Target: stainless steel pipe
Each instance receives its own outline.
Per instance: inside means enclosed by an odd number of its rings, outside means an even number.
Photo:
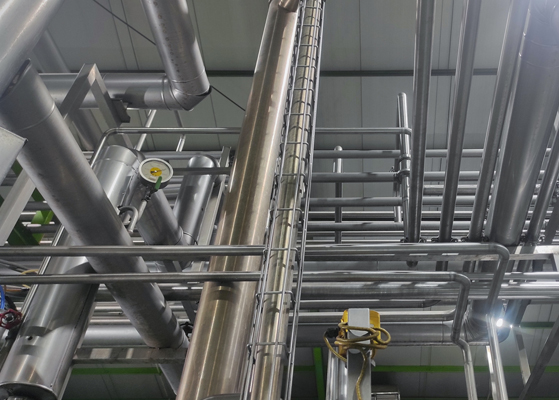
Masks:
[[[464,139],[467,113],[473,74],[474,60],[478,29],[481,6],[481,0],[465,0],[459,41],[453,106],[450,119],[448,141],[448,151],[446,161],[446,169],[441,217],[439,240],[447,243],[452,237],[452,226],[454,219],[454,215]],[[446,264],[440,264],[437,269],[446,270]]]
[[[213,185],[215,179],[215,175],[184,175],[173,211],[182,230],[187,244],[197,244],[206,206],[210,197]],[[193,156],[188,163],[188,168],[211,168],[216,167],[216,161],[206,156]]]
[[[186,110],[192,109],[209,94],[211,88],[209,83],[189,12],[186,0],[167,0],[163,1],[149,0],[142,0],[150,26],[170,84],[170,91],[164,94],[171,96],[173,100]]]
[[[268,217],[268,211],[280,141],[297,21],[297,13],[288,11],[279,6],[279,0],[273,0],[270,4],[249,98],[237,149],[237,153],[217,232],[216,244],[244,244],[259,245],[263,243]],[[241,392],[241,375],[246,354],[256,287],[254,283],[225,284],[207,283],[204,287],[199,306],[191,344],[184,368],[178,400],[201,400],[211,395]],[[213,257],[210,262],[209,271],[259,271],[261,263],[261,258],[233,257]]]
[[[410,172],[411,176],[410,189],[409,212],[408,230],[410,242],[418,242],[421,234],[422,206],[424,174],[425,170],[425,158],[428,110],[431,69],[432,48],[434,29],[435,0],[417,0],[414,71],[414,89],[412,126],[413,132],[411,143],[411,163]]]
[[[471,218],[472,222],[469,233],[469,240],[476,242],[482,240],[482,232],[498,154],[503,129],[510,96],[514,85],[514,74],[518,51],[520,47],[529,1],[523,0],[513,0],[510,6],[503,45],[499,62],[497,78],[487,130],[481,163],[480,177]],[[469,270],[471,266],[464,267]]]
[[[62,397],[71,369],[73,356],[85,331],[93,310],[98,284],[89,284],[72,281],[73,274],[86,274],[95,277],[94,272],[85,257],[46,258],[45,273],[64,278],[70,284],[58,285],[42,285],[37,287],[7,358],[0,373],[0,388],[14,394],[40,399],[56,399]],[[112,205],[116,207],[121,203],[133,177],[134,159],[131,164],[111,161],[116,145],[106,148],[95,168],[95,173]],[[58,244],[65,246],[77,245],[65,230]],[[143,345],[146,345],[133,326],[130,325]]]
[[[132,245],[132,241],[94,173],[83,156],[71,133],[36,71],[26,61],[14,79],[14,84],[0,97],[0,123],[29,140],[18,159],[75,241],[80,244],[104,245],[109,244]],[[154,347],[179,347],[186,338],[156,285],[138,283],[124,285],[110,285],[110,289],[148,344]],[[140,257],[88,257],[94,269],[99,273],[128,272],[148,272],[147,266]]]
[[[29,0],[24,2],[19,0],[4,0],[0,9],[0,23],[3,33],[0,42],[0,93],[3,93],[11,83],[14,76],[37,43],[46,29],[52,18],[56,13],[64,1],[62,0]]]

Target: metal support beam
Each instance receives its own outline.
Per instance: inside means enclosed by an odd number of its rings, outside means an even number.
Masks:
[[[545,369],[559,345],[559,319],[554,322],[554,323],[550,333],[533,368],[528,380],[519,396],[518,400],[523,400],[531,397],[534,390],[537,386],[545,371]]]
[[[0,207],[0,244],[2,247],[10,235],[32,194],[35,189],[35,186],[28,174],[23,170],[17,179],[15,184],[11,189],[8,195]]]

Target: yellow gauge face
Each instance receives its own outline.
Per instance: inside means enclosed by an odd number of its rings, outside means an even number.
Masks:
[[[143,160],[140,166],[140,173],[142,178],[150,183],[156,183],[159,178],[161,178],[161,182],[164,183],[168,182],[171,178],[173,174],[173,170],[170,164],[163,160],[154,158]]]

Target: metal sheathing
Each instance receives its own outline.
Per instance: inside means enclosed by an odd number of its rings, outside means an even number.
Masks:
[[[215,176],[211,175],[194,175],[186,174],[183,178],[173,211],[184,234],[186,243],[189,244],[197,244],[206,206],[210,197]],[[216,167],[216,162],[212,158],[205,156],[193,156],[188,163],[188,168],[211,168]]]
[[[518,245],[530,206],[559,104],[559,22],[559,1],[533,0],[530,4],[528,19],[524,33],[524,40],[519,57],[518,81],[512,106],[510,125],[504,144],[501,148],[502,156],[499,160],[498,170],[500,174],[490,206],[488,224],[489,240],[507,246]],[[484,316],[487,311],[485,302],[474,302],[466,326],[468,334],[474,339],[481,334],[485,334]],[[482,272],[492,272],[495,267],[493,262],[482,263]]]
[[[14,0],[7,0],[2,2],[0,9],[0,26],[2,26],[2,36],[0,40],[0,93],[4,92],[9,85],[14,75],[28,56],[28,54],[35,46],[48,25],[50,21],[64,1],[62,0],[30,0],[26,1]]]
[[[6,395],[29,397],[35,399],[53,400],[61,398],[69,377],[74,353],[85,332],[90,316],[93,311],[98,285],[69,284],[67,285],[39,285],[33,296],[21,327],[0,373],[0,390]],[[126,191],[135,185],[135,177],[139,162],[134,158],[124,158],[120,157],[120,161],[113,161],[121,148],[117,146],[109,146],[101,153],[94,170],[111,204],[116,207],[122,202]],[[85,257],[73,257],[69,258],[47,258],[44,274],[63,274],[90,273],[94,272]],[[78,245],[65,230],[57,245],[68,246]]]
[[[143,0],[142,2],[156,42],[166,72],[170,90],[164,94],[168,96],[186,110],[190,110],[207,96],[210,91],[210,85],[205,70],[201,54],[189,14],[186,0]]]
[[[10,86],[0,99],[0,124],[26,138],[28,142],[18,159],[74,240],[80,245],[120,245],[131,246],[133,243],[97,178],[88,164],[55,105],[47,89],[34,69],[26,62],[12,81]],[[154,347],[179,347],[186,338],[158,287],[154,284],[127,283],[107,285],[109,289],[148,345]],[[141,257],[111,257],[88,257],[95,271],[101,273],[130,272],[149,272],[145,263]]]
[[[222,245],[243,244],[263,244],[268,218],[269,203],[273,184],[285,109],[291,61],[297,23],[297,13],[281,7],[278,0],[272,0],[269,8],[251,90],[237,148],[237,154],[231,174],[215,242]],[[256,283],[205,283],[199,307],[190,348],[188,353],[177,399],[200,400],[212,395],[241,392],[241,377],[248,344]],[[210,262],[209,271],[258,271],[261,264],[261,257],[213,257]]]
[[[296,259],[296,253],[303,257],[297,244],[299,222],[305,218],[305,208],[301,208],[302,199],[307,198],[310,188],[307,175],[311,169],[313,137],[315,123],[318,83],[324,2],[320,0],[308,0],[305,5],[301,28],[299,32],[300,40],[297,56],[290,116],[283,145],[282,165],[278,180],[277,208],[273,210],[273,221],[271,231],[272,241],[263,272],[266,279],[258,295],[257,326],[251,346],[254,359],[252,385],[244,390],[250,392],[251,400],[279,399],[284,373],[285,360],[294,357],[295,347],[293,342],[287,346],[289,310],[298,316],[298,303],[293,290],[293,270],[302,273],[302,267]],[[285,398],[290,397],[289,388]],[[306,241],[304,233],[301,241]]]

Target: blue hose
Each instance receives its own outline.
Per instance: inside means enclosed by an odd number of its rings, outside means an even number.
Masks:
[[[5,309],[5,293],[3,288],[1,284],[0,286],[0,311]]]

